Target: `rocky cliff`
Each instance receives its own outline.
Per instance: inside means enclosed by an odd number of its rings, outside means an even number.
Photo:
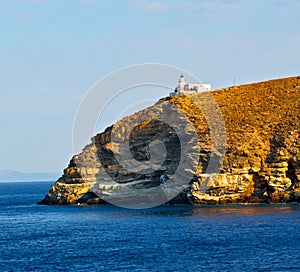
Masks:
[[[206,105],[209,98],[206,93],[195,94],[190,96],[167,97],[159,101],[153,106],[123,119],[92,138],[92,143],[85,147],[82,152],[72,158],[62,177],[53,185],[41,203],[53,205],[85,203],[94,204],[110,202],[110,197],[118,196],[124,199],[135,197],[137,201],[152,197],[147,194],[147,189],[157,187],[172,179],[181,163],[180,157],[185,156],[189,159],[180,173],[185,186],[174,184],[175,192],[168,188],[169,198],[165,198],[171,203],[211,204],[244,203],[267,203],[300,202],[300,124],[299,120],[300,106],[300,77],[293,77],[227,88],[210,92],[220,109],[226,130],[226,146],[224,158],[220,155],[220,151],[212,147],[212,130],[201,107]],[[138,171],[140,165],[133,165],[130,170],[118,162],[118,155],[122,153],[122,144],[128,140],[130,156],[139,163],[146,163],[151,160],[151,156],[157,155],[161,149],[166,148],[165,157],[158,163],[152,162],[147,171]],[[206,171],[213,155],[219,158],[218,172]],[[189,150],[182,154],[182,136],[190,144]],[[124,187],[139,190],[136,196],[119,189]],[[170,122],[163,122],[161,117],[166,111]],[[194,130],[197,136],[196,145],[191,143]],[[182,120],[187,117],[188,122],[171,122],[177,119]],[[167,112],[170,105],[178,110]],[[130,157],[123,159],[129,165]],[[173,124],[179,124],[176,129]],[[193,156],[196,152],[199,156]]]

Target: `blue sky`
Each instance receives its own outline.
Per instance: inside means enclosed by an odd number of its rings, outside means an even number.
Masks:
[[[0,0],[0,82],[1,98],[0,102],[1,142],[0,169],[9,168],[29,172],[61,171],[66,166],[72,154],[72,128],[75,113],[80,101],[91,85],[108,73],[129,65],[147,62],[163,63],[178,66],[193,73],[203,81],[211,83],[215,89],[232,85],[234,76],[238,84],[288,76],[299,75],[300,55],[300,2],[296,0],[252,1],[243,0],[235,1],[210,0],[194,1],[122,0],[118,1],[92,0]],[[158,97],[168,94],[161,92]]]

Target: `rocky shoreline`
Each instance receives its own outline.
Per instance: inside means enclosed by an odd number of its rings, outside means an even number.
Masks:
[[[199,159],[189,156],[191,168],[184,168],[182,179],[187,175],[191,169],[195,168],[192,177],[177,196],[167,202],[171,204],[182,204],[205,205],[245,203],[275,203],[300,202],[300,91],[300,77],[293,77],[233,87],[211,92],[222,113],[226,130],[226,152],[218,173],[205,173],[212,155],[219,156],[218,150],[213,150],[210,130],[205,116],[196,105],[196,101],[205,105],[206,99],[205,93],[183,96],[167,97],[159,101],[154,105],[119,121],[114,125],[92,138],[92,143],[86,146],[80,154],[73,156],[63,174],[51,187],[44,199],[39,204],[55,205],[84,204],[105,204],[110,197],[133,198],[124,188],[139,189],[141,199],[151,197],[147,193],[149,188],[154,188],[163,184],[173,176],[179,163],[180,145],[179,137],[192,138],[192,126],[197,134],[197,146],[191,146],[190,155],[199,150]],[[141,173],[137,171],[127,171],[116,159],[117,155],[122,153],[122,142],[126,141],[126,135],[130,135],[131,154],[138,162],[146,162],[150,160],[149,149],[149,144],[156,140],[161,140],[166,148],[166,157],[161,165],[154,167],[153,172]],[[191,122],[183,128],[185,135],[178,135],[169,127],[165,123],[156,121],[166,112],[168,105],[173,105]],[[158,144],[151,147],[154,154],[162,147]],[[177,120],[179,114],[168,114],[170,120]],[[111,134],[114,129],[116,137],[112,139]],[[179,126],[183,126],[184,122],[180,122]],[[134,126],[134,131],[128,131]],[[206,187],[202,185],[207,181]],[[144,120],[141,124],[138,120]],[[170,195],[172,190],[168,188]]]

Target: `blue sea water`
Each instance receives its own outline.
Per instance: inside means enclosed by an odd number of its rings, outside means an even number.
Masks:
[[[0,183],[0,271],[254,271],[300,271],[300,205],[247,205],[202,207],[182,206],[164,206],[146,210],[129,210],[111,206],[39,206],[35,203],[42,199],[51,185],[47,182],[27,183]]]

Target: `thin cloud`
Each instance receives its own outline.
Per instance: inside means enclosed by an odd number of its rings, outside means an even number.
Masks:
[[[205,1],[201,1],[197,2],[191,1],[186,3],[185,8],[190,11],[192,12],[196,12],[201,16],[212,19],[220,18],[224,19],[225,18],[237,18],[242,10],[245,4],[245,1],[243,0],[238,1],[234,0],[207,0]]]
[[[214,0],[210,1],[206,1],[202,2],[202,7],[206,9],[207,10],[209,10],[217,12],[232,12],[237,11],[241,8],[242,2],[243,1],[223,1]]]
[[[151,12],[159,12],[163,13],[169,11],[170,9],[170,5],[168,3],[164,2],[155,1],[151,1],[147,3],[145,3],[144,8],[144,10]]]
[[[128,3],[127,4],[143,11],[153,13],[165,13],[171,10],[171,5],[169,2],[163,1],[144,0],[128,0],[124,2]]]
[[[87,4],[95,3],[98,1],[96,0],[75,0],[75,2],[77,2]]]

